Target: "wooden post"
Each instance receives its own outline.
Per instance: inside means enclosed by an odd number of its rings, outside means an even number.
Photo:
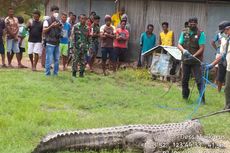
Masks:
[[[50,1],[51,0],[45,0],[45,4],[44,2],[45,6],[45,15],[47,15],[48,11],[47,12],[47,7]]]
[[[65,0],[65,9],[64,9],[66,13],[70,14],[69,13],[68,8],[68,4],[69,0]]]
[[[89,16],[92,10],[92,0],[89,0]]]

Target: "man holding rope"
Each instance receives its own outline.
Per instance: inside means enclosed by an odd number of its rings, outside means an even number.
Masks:
[[[225,108],[225,110],[230,109],[230,53],[229,55],[230,49],[229,43],[230,41],[230,22],[226,22],[222,24],[224,24],[225,33],[229,36],[226,39],[226,41],[221,41],[220,52],[220,53],[216,59],[217,60],[215,60],[210,64],[206,65],[206,69],[211,69],[217,64],[223,60],[225,60],[226,58],[227,64],[227,69],[225,85],[226,85],[225,89],[225,93],[226,103],[224,110]]]
[[[182,67],[183,71],[182,78],[182,95],[185,100],[188,100],[190,92],[189,87],[189,80],[192,72],[193,72],[196,82],[200,94],[201,96],[203,86],[201,65],[200,61],[203,61],[203,55],[205,46],[206,38],[206,37],[203,31],[199,30],[197,26],[199,20],[195,17],[189,19],[189,30],[186,32],[182,32],[179,40],[178,49],[182,52],[183,56],[183,63]],[[205,99],[203,94],[202,99],[202,103],[205,104]]]

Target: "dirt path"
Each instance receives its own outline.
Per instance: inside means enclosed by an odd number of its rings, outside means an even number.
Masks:
[[[94,69],[93,73],[99,74],[103,74],[101,66],[101,61],[100,59],[96,59],[94,66]],[[30,69],[32,70],[30,61],[28,57],[23,57],[22,62],[23,65],[27,67],[26,69]],[[40,59],[37,65],[37,71],[44,71],[44,68],[42,66],[41,61]],[[14,57],[12,62],[13,68],[17,68],[17,64],[18,66],[17,62],[16,57]],[[63,67],[61,62],[60,61],[59,70],[62,71],[63,71]],[[127,63],[126,65],[125,63],[125,67],[133,67],[133,64],[131,64]],[[71,64],[70,64],[67,69],[67,71],[71,71]],[[111,74],[109,73],[113,73],[111,69],[108,69],[108,73]],[[89,71],[89,67],[87,65],[86,67],[86,71]],[[109,67],[108,65],[110,64],[106,65]],[[6,62],[7,64],[7,59]]]

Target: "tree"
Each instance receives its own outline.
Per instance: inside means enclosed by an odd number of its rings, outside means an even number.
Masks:
[[[11,7],[15,9],[15,14],[17,15],[21,15],[26,18],[29,18],[31,16],[34,9],[38,9],[42,12],[44,12],[44,8],[45,2],[48,0],[0,0],[1,8],[0,12],[0,16],[5,16],[7,15],[7,11],[9,7]]]

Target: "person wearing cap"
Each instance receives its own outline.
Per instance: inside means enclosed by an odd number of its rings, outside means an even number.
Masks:
[[[219,33],[215,35],[214,39],[212,41],[211,39],[211,44],[216,51],[216,57],[217,59],[220,53],[220,47],[221,43],[226,43],[227,35],[224,31],[224,26],[227,21],[224,21],[219,24]],[[223,83],[225,82],[226,68],[226,60],[221,60],[223,61],[220,61],[218,65],[215,66],[216,76],[215,78],[218,86],[218,92],[220,92],[222,88]]]
[[[121,10],[112,15],[112,22],[115,27],[117,27],[119,24],[122,18],[121,18],[124,13],[125,15],[125,7],[123,7],[120,9]]]
[[[225,59],[227,63],[227,68],[225,84],[225,99],[226,103],[224,109],[230,109],[230,53],[230,44],[229,46],[230,40],[230,22],[226,22],[223,27],[224,27],[225,31],[226,35],[227,33],[227,37],[226,41],[222,41],[220,47],[220,53],[217,57],[211,64],[207,64],[205,67],[210,70],[211,69],[222,60]]]
[[[113,42],[116,36],[115,37],[115,33],[116,31],[114,26],[112,26],[112,22],[111,17],[110,15],[106,15],[105,18],[105,23],[100,29],[101,46],[102,60],[102,64],[103,74],[106,75],[106,64],[108,54],[109,56],[109,60],[110,58],[112,65],[114,73],[116,69],[115,60],[116,62],[115,55],[113,48]]]
[[[127,14],[123,14],[121,18],[121,20],[127,21],[126,22],[126,24],[125,29],[129,31],[130,34],[131,30],[131,26],[128,20],[128,15]],[[119,23],[117,27],[117,28],[121,28],[121,23]]]
[[[182,53],[182,70],[183,68],[182,77],[182,93],[183,99],[188,100],[189,95],[190,93],[189,86],[189,82],[192,71],[193,72],[198,89],[200,94],[202,93],[203,84],[202,79],[201,61],[203,61],[203,57],[206,40],[206,37],[204,32],[198,29],[197,24],[198,26],[198,19],[195,17],[189,19],[189,31],[185,32],[182,32],[179,39],[178,48]],[[204,94],[202,98],[202,102],[204,105],[205,101]]]

